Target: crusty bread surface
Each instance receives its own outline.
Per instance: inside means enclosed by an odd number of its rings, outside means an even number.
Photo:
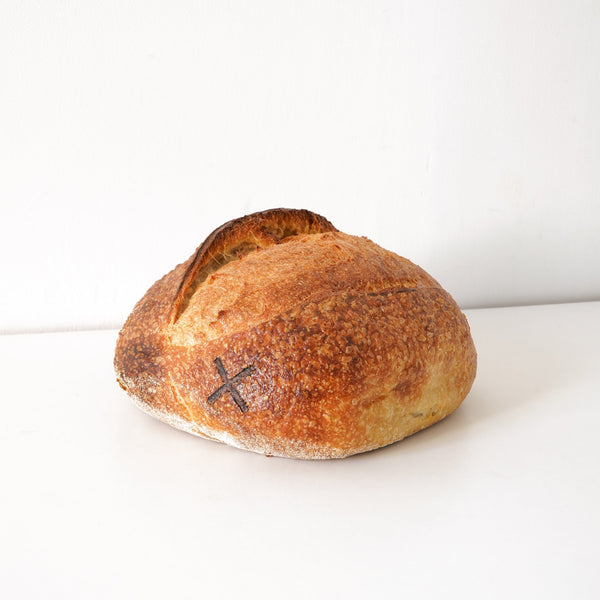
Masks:
[[[421,268],[364,238],[340,233],[324,218],[305,210],[275,209],[233,220],[214,231],[192,256],[154,284],[138,303],[119,334],[115,357],[117,380],[142,410],[174,426],[200,436],[264,454],[308,459],[339,458],[385,446],[433,424],[454,411],[468,394],[476,374],[476,354],[466,318],[448,293]]]

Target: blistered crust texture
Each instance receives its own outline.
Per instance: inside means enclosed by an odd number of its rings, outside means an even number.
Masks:
[[[114,362],[118,380],[141,408],[156,417],[186,431],[260,453],[300,458],[339,458],[384,446],[440,421],[458,407],[471,388],[476,373],[476,354],[466,319],[448,293],[421,268],[365,239],[337,232],[328,221],[309,212],[281,210],[255,214],[225,225],[218,252],[207,241],[192,257],[156,283],[138,303],[120,333]],[[228,248],[242,249],[238,256]]]

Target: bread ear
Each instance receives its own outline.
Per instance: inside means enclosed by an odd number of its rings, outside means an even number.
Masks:
[[[285,209],[272,209],[246,216],[230,221],[213,231],[195,253],[181,281],[174,300],[169,320],[170,324],[175,323],[186,307],[195,290],[205,281],[208,276],[230,262],[258,249],[278,244],[284,239],[294,235],[321,233],[338,230],[327,219],[307,210]]]

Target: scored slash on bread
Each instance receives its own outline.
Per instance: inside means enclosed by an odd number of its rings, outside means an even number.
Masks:
[[[190,258],[154,284],[137,304],[120,333],[114,358],[118,381],[143,410],[172,425],[198,435],[264,454],[302,458],[337,458],[391,444],[444,418],[459,406],[471,388],[476,373],[476,353],[466,319],[448,293],[421,268],[364,238],[340,233],[327,219],[305,210],[274,209],[233,220],[214,231]]]

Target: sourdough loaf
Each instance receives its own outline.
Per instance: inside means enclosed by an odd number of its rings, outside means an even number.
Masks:
[[[450,295],[420,267],[366,239],[338,232],[328,220],[306,210],[274,209],[233,220],[214,231],[191,257],[154,284],[136,306],[119,334],[114,365],[119,383],[144,411],[178,428],[200,436],[264,454],[309,459],[344,457],[388,445],[439,421],[456,409],[469,392],[476,373],[476,353],[466,319]]]

